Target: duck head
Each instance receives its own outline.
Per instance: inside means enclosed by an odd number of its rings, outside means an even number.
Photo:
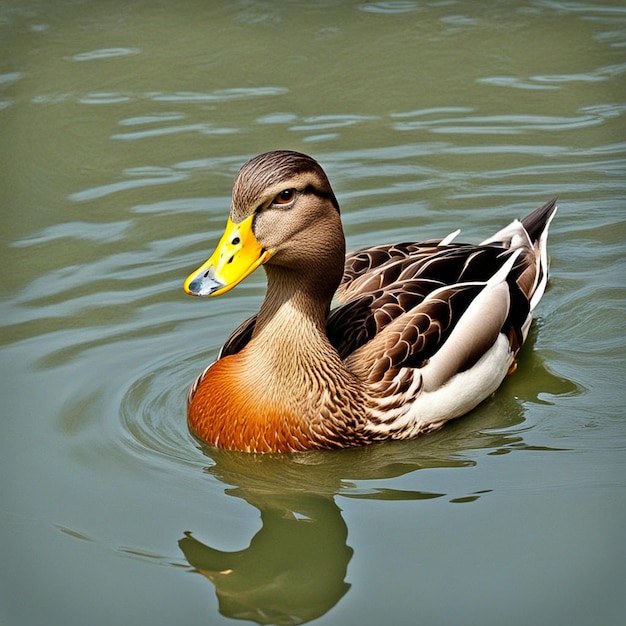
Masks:
[[[327,177],[319,164],[306,154],[290,151],[275,151],[262,154],[245,163],[238,173],[234,182],[230,212],[225,231],[215,251],[206,262],[188,276],[183,286],[187,294],[198,296],[218,296],[230,290],[261,265],[266,264],[286,272],[294,270],[302,274],[324,271],[327,280],[337,284],[341,278],[345,243],[339,215],[339,207]],[[342,260],[333,276],[328,275],[329,269],[325,260],[331,256]]]

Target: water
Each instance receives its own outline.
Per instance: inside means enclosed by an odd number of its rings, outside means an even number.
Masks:
[[[626,490],[624,402],[624,263],[626,10],[617,2],[232,2],[46,2],[7,0],[0,6],[1,242],[1,549],[0,623],[23,625],[231,623],[404,624],[622,624],[624,617]],[[185,429],[185,390],[237,323],[257,310],[265,287],[261,271],[224,297],[209,301],[185,297],[181,281],[210,253],[225,223],[232,177],[246,158],[275,147],[309,152],[325,166],[340,201],[350,249],[383,242],[441,236],[460,227],[465,240],[475,241],[558,194],[560,209],[551,231],[552,279],[516,371],[494,397],[465,418],[423,439],[362,449],[279,457],[258,457],[201,449]]]

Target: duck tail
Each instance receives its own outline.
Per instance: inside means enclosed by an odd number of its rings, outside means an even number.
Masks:
[[[527,250],[525,268],[519,275],[517,279],[518,285],[528,299],[531,314],[539,302],[547,286],[549,265],[547,249],[548,229],[557,209],[556,197],[532,212],[520,221],[516,220],[481,243],[484,245],[492,245],[501,246],[510,250],[522,248]]]
[[[542,238],[547,239],[547,233],[549,225],[557,209],[557,198],[554,198],[542,206],[532,212],[520,221],[528,234],[531,241],[534,243],[541,240]]]
[[[549,262],[547,247],[548,231],[550,223],[556,212],[557,208],[556,197],[531,213],[522,220],[522,224],[527,232],[533,244],[537,260],[537,272],[535,288],[530,299],[530,311],[533,311],[541,299],[546,288],[548,280]]]

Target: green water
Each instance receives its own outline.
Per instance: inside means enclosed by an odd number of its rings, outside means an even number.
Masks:
[[[15,626],[226,624],[238,623],[357,625],[623,624],[625,618],[626,455],[624,336],[626,157],[626,11],[620,2],[532,1],[263,2],[6,0],[0,4],[0,350],[0,563],[0,623]],[[181,281],[209,255],[225,224],[233,175],[248,157],[276,147],[306,151],[322,163],[340,200],[349,248],[441,236],[461,227],[461,240],[477,241],[556,195],[561,206],[551,229],[552,278],[515,374],[474,413],[423,439],[354,450],[278,457],[258,457],[200,449],[185,427],[185,388],[212,359],[231,329],[258,309],[265,288],[262,271],[223,297],[209,301],[185,297]]]

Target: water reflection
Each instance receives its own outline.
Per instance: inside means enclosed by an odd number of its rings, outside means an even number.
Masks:
[[[189,563],[214,584],[221,614],[229,617],[254,621],[260,624],[298,624],[310,621],[324,614],[337,603],[351,586],[345,581],[347,567],[354,550],[346,544],[348,531],[339,509],[332,498],[316,495],[265,494],[238,487],[229,493],[243,498],[261,511],[262,527],[244,550],[225,552],[205,545],[188,533],[179,541],[179,545]]]
[[[491,489],[484,489],[460,496],[417,489],[390,488],[389,480],[423,469],[468,467],[477,463],[474,451],[483,449],[493,456],[536,447],[524,443],[524,405],[517,395],[522,388],[524,400],[548,402],[539,398],[544,394],[571,394],[579,391],[575,384],[550,372],[536,353],[528,350],[524,367],[534,370],[535,375],[527,377],[520,388],[519,383],[505,384],[493,398],[470,417],[450,424],[441,431],[413,441],[377,444],[362,448],[283,455],[277,454],[259,455],[207,448],[202,448],[212,464],[205,470],[227,486],[224,493],[244,500],[260,512],[262,526],[244,550],[224,551],[196,539],[193,531],[184,533],[178,544],[188,563],[214,585],[221,613],[230,618],[255,621],[260,624],[301,624],[320,617],[337,604],[351,587],[346,578],[353,550],[348,543],[348,528],[336,500],[342,497],[383,501],[447,499],[454,504],[474,502]],[[420,485],[417,477],[411,484]]]
[[[262,526],[245,549],[228,552],[206,545],[187,532],[179,542],[179,546],[191,566],[214,584],[221,614],[228,617],[255,621],[260,624],[301,624],[319,617],[335,606],[351,587],[345,576],[354,550],[347,543],[348,529],[335,498],[338,494],[358,498],[391,499],[427,499],[441,497],[445,494],[387,489],[360,489],[350,481],[370,478],[396,476],[424,467],[423,454],[410,455],[411,446],[389,444],[338,452],[316,452],[293,455],[257,455],[210,449],[205,450],[214,463],[207,471],[224,483],[237,486],[224,490],[229,495],[240,498],[259,510]],[[461,458],[442,462],[449,466],[464,466],[470,462]],[[429,465],[441,464],[432,456]]]

